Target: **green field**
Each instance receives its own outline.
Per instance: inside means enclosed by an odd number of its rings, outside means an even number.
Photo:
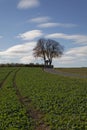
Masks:
[[[72,77],[67,77],[51,74],[44,72],[41,68],[15,67],[3,67],[1,68],[0,69],[0,130],[87,130],[87,80],[85,77],[84,79]],[[70,74],[71,73],[78,73],[78,71],[81,75],[85,72],[87,72],[87,70],[85,67],[85,71],[82,69],[75,69],[75,71],[69,69]]]
[[[77,74],[84,76],[87,76],[87,68],[58,68],[55,70],[63,71],[61,72],[66,72],[70,73]]]

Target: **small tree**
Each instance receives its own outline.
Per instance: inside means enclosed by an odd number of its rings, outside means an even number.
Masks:
[[[42,57],[44,61],[44,64],[48,63],[47,64],[49,63],[50,66],[52,63],[53,58],[60,57],[63,53],[63,48],[59,43],[54,40],[48,39],[39,39],[37,43],[35,48],[33,50],[35,58],[36,57]]]

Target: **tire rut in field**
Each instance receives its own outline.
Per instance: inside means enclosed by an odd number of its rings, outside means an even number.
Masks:
[[[15,73],[13,79],[13,87],[15,88],[17,97],[18,97],[18,99],[22,105],[26,108],[26,113],[27,117],[30,117],[34,120],[35,124],[35,129],[33,130],[50,130],[49,126],[46,125],[43,120],[44,114],[43,114],[38,110],[35,109],[32,105],[32,100],[28,98],[30,97],[23,97],[20,92],[16,83],[16,76],[18,72],[20,69],[18,69]]]
[[[12,71],[8,72],[8,73],[0,84],[0,88],[4,87],[3,86],[3,85],[8,77],[13,71]]]

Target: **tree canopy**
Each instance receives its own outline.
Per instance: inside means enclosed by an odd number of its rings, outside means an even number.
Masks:
[[[50,66],[52,63],[53,58],[54,58],[62,56],[63,52],[63,50],[64,50],[62,45],[58,44],[60,43],[54,40],[48,39],[44,39],[42,38],[38,40],[36,45],[34,49],[33,50],[34,53],[33,53],[35,57],[42,57],[44,61],[44,64],[48,63],[47,64],[49,63]]]

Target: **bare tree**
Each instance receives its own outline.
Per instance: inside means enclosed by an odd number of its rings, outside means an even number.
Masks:
[[[49,61],[50,66],[52,63],[53,58],[60,57],[63,53],[63,49],[64,51],[63,46],[60,45],[58,41],[57,43],[55,40],[48,39],[46,45],[47,48],[46,49],[47,57]]]
[[[36,46],[33,50],[34,53],[33,53],[35,57],[42,57],[44,60],[44,64],[46,60],[46,51],[45,46],[46,40],[44,39],[39,39]]]
[[[44,64],[48,65],[48,62],[50,66],[52,63],[53,58],[60,57],[63,53],[63,48],[59,43],[54,40],[48,39],[39,39],[36,46],[33,50],[35,58],[36,57],[42,57],[44,60]]]

